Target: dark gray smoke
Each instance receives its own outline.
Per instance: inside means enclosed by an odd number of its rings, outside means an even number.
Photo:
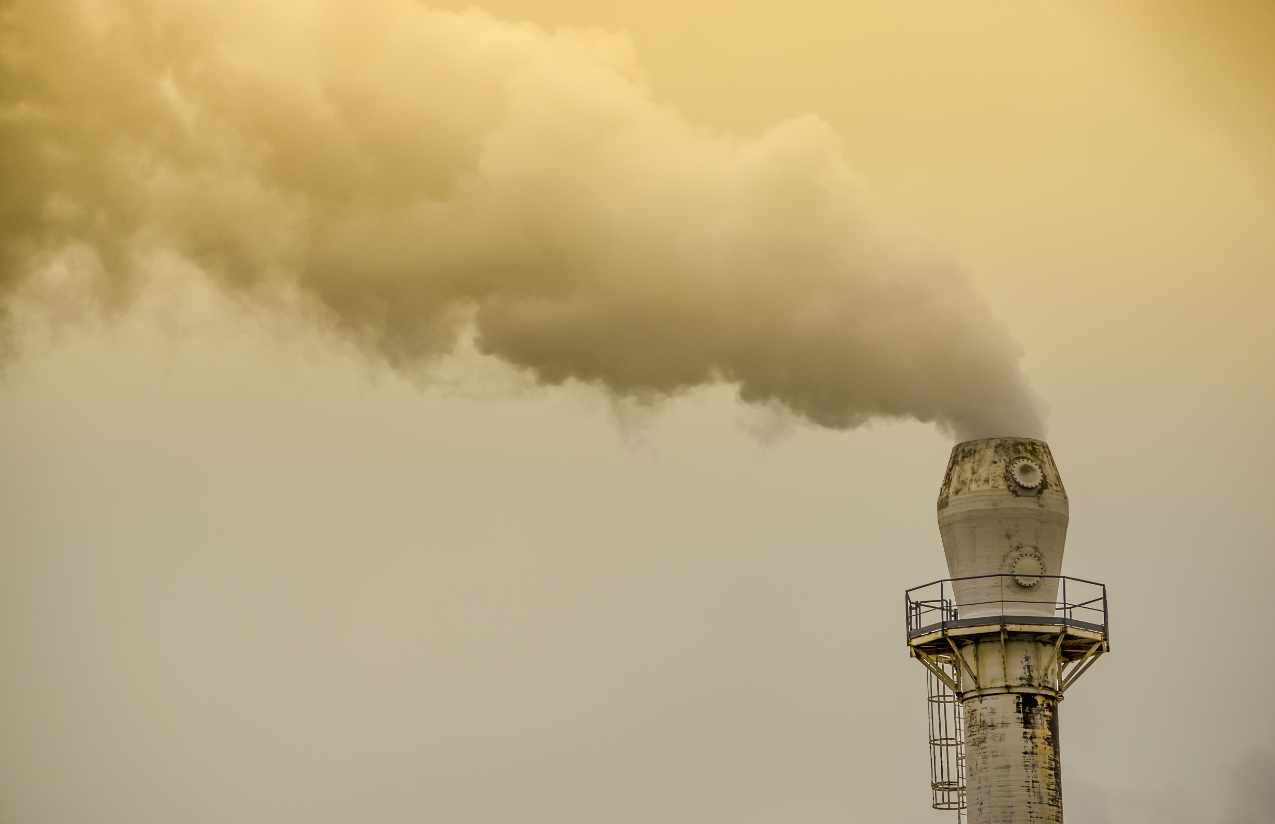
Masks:
[[[6,305],[51,273],[67,273],[106,306],[126,306],[143,263],[165,254],[188,259],[229,290],[255,298],[289,295],[371,355],[410,370],[472,332],[480,349],[525,369],[546,384],[583,380],[621,395],[660,396],[711,382],[734,383],[745,402],[777,403],[821,426],[850,427],[879,416],[931,421],[960,436],[1042,434],[1041,412],[1020,371],[1016,346],[953,266],[884,237],[862,210],[836,136],[814,117],[784,122],[753,140],[708,133],[650,99],[622,39],[587,31],[554,32],[500,21],[479,12],[443,13],[403,0],[379,3],[122,0],[111,2],[17,1],[0,12],[0,301]]]

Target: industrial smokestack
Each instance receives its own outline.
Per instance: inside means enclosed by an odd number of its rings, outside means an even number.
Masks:
[[[118,307],[180,259],[239,297],[296,307],[395,369],[416,370],[465,338],[548,385],[577,380],[626,396],[657,398],[709,383],[732,383],[744,401],[780,406],[821,426],[846,428],[877,417],[931,421],[960,437],[1044,430],[1041,411],[1020,370],[1018,349],[957,268],[892,237],[864,207],[838,137],[816,117],[797,117],[749,139],[708,132],[652,99],[624,39],[596,31],[548,31],[475,12],[449,13],[406,0],[359,4],[330,0],[265,4],[243,0],[132,0],[126,3],[13,0],[0,15],[0,313],[44,278]]]
[[[956,444],[952,451],[938,502],[938,521],[951,578],[907,591],[909,651],[929,669],[931,724],[931,785],[935,806],[967,813],[970,824],[1063,824],[1058,705],[1067,689],[1108,647],[1106,587],[1095,582],[1061,576],[1069,507],[1062,480],[1047,443],[1029,438],[990,438]]]

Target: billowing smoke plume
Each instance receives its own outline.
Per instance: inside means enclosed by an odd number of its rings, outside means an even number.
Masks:
[[[650,99],[623,40],[595,32],[553,32],[497,20],[480,12],[444,13],[404,0],[263,3],[240,0],[9,0],[0,13],[0,302],[8,304],[40,270],[70,266],[87,273],[101,302],[121,306],[137,288],[140,264],[161,254],[182,256],[240,295],[291,294],[369,353],[405,370],[450,349],[471,331],[480,349],[525,369],[546,384],[578,379],[623,395],[656,396],[715,381],[735,383],[744,401],[780,404],[821,426],[848,427],[880,415],[932,421],[960,436],[1040,433],[1040,412],[1019,371],[1015,346],[952,267],[884,238],[864,215],[835,135],[813,117],[784,122],[753,140],[708,133]]]

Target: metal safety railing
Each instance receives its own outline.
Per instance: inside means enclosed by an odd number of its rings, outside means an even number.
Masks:
[[[905,591],[907,638],[938,630],[991,623],[1044,623],[1077,627],[1110,635],[1106,585],[1101,583],[1067,576],[1033,575],[1030,588],[1018,584],[1025,576],[1013,572],[937,580]],[[1048,581],[1057,582],[1054,597],[1042,597],[1041,593],[1051,591]]]

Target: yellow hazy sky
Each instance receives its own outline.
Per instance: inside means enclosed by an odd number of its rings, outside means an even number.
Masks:
[[[1,555],[0,822],[596,822],[930,822],[922,670],[906,656],[899,607],[903,589],[944,575],[933,508],[951,439],[927,425],[894,421],[845,431],[823,430],[710,385],[647,407],[576,383],[550,388],[467,348],[431,366],[393,371],[363,357],[358,342],[212,286],[194,260],[156,256],[131,308],[100,314],[70,279],[21,299],[16,351],[0,373],[0,518],[8,527]],[[1048,406],[1049,439],[1072,501],[1066,572],[1111,586],[1113,650],[1069,693],[1061,715],[1065,803],[1072,822],[1260,824],[1275,810],[1275,666],[1260,648],[1275,585],[1275,516],[1266,492],[1275,462],[1269,423],[1275,395],[1275,50],[1275,8],[1268,3],[859,2],[771,4],[493,0],[450,4],[545,28],[597,28],[628,38],[634,71],[653,99],[711,135],[754,140],[780,121],[810,115],[826,124],[869,211],[913,247],[954,262],[991,310],[987,321],[1018,343],[1028,381]],[[109,4],[63,3],[88,21]],[[68,65],[67,78],[112,71]],[[5,102],[25,93],[0,76]],[[308,133],[288,135],[303,154]]]

